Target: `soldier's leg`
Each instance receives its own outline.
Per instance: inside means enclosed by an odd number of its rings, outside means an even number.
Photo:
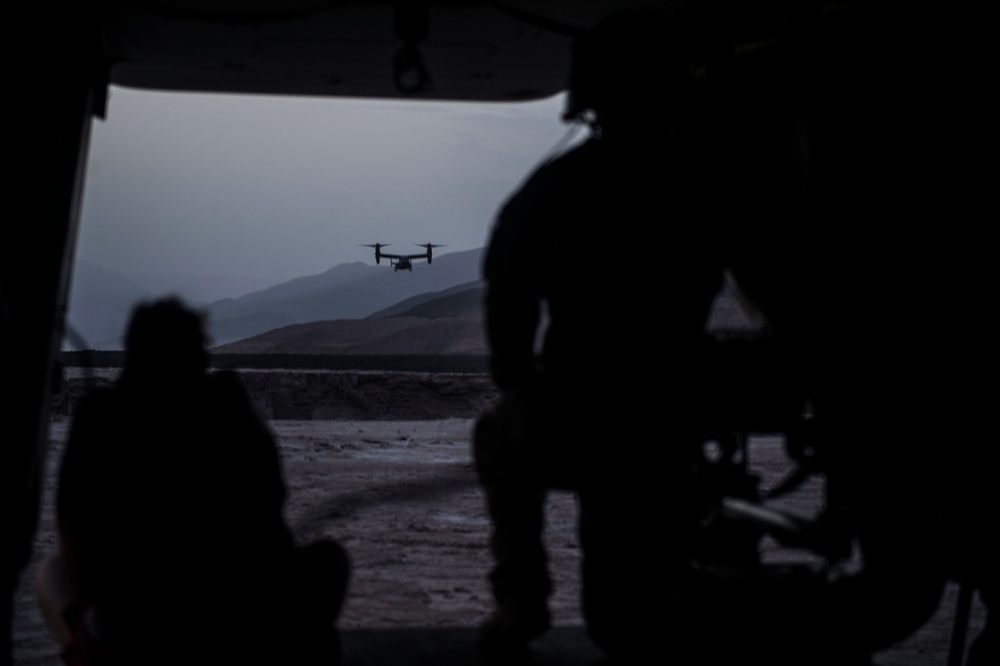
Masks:
[[[598,490],[584,487],[579,494],[579,532],[583,557],[581,565],[582,593],[582,609],[589,637],[606,652],[612,652],[619,641],[621,615],[624,610],[624,592],[615,559],[615,550],[622,545],[616,543],[613,529],[615,509],[607,503],[608,496]]]
[[[688,570],[688,547],[692,524],[684,448],[679,436],[651,456],[642,451],[656,436],[641,427],[626,427],[614,423],[605,431],[594,429],[608,442],[635,442],[635,451],[622,453],[624,447],[609,447],[606,456],[595,456],[580,488],[580,537],[583,554],[582,571],[582,604],[589,637],[607,654],[627,660],[642,655],[647,648],[663,644],[671,625],[668,621]]]
[[[551,588],[542,536],[546,489],[537,472],[536,462],[522,431],[523,413],[515,400],[505,400],[477,421],[473,439],[475,465],[485,493],[493,529],[490,544],[495,563],[490,578],[497,607],[496,613],[484,626],[480,636],[480,647],[492,650],[519,649],[549,628],[547,601]]]
[[[77,598],[77,585],[68,560],[62,553],[55,553],[46,557],[39,566],[37,581],[38,602],[42,615],[60,646],[64,647],[69,644],[72,637],[72,630],[67,624],[65,614]]]
[[[667,609],[676,590],[677,578],[685,561],[681,559],[676,537],[665,518],[662,499],[647,497],[647,493],[612,488],[600,489],[584,487],[580,492],[580,536],[583,553],[582,570],[582,608],[589,637],[608,655],[623,656],[661,638]]]

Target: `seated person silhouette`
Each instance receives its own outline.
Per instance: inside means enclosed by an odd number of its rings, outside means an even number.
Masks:
[[[302,664],[339,662],[339,642],[335,626],[348,581],[348,557],[339,544],[327,540],[297,547],[282,515],[286,492],[274,438],[254,409],[234,373],[208,373],[202,318],[175,299],[166,299],[136,307],[127,332],[125,366],[117,383],[86,396],[77,409],[59,474],[57,497],[58,552],[45,560],[39,575],[40,604],[69,664],[211,664],[247,662]]]
[[[716,233],[699,154],[689,149],[686,133],[696,85],[671,49],[671,25],[658,13],[639,11],[612,15],[580,38],[574,47],[565,120],[589,124],[590,139],[538,168],[501,209],[484,260],[486,322],[493,377],[502,394],[499,403],[479,419],[474,432],[474,457],[493,527],[491,549],[496,563],[490,575],[497,610],[480,628],[478,648],[491,653],[521,654],[551,626],[547,600],[552,590],[542,538],[545,494],[551,489],[570,489],[578,495],[583,553],[583,611],[591,639],[610,654],[660,636],[651,609],[664,607],[683,564],[685,473],[697,393],[692,384],[698,378],[707,314],[724,277],[713,239]],[[629,251],[645,243],[656,243],[638,259]],[[541,350],[534,344],[547,318]]]

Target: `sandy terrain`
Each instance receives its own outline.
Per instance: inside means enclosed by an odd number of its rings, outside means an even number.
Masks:
[[[279,441],[290,495],[286,516],[300,542],[324,536],[340,539],[351,555],[354,569],[349,597],[340,625],[345,628],[474,626],[491,610],[491,600],[484,576],[490,561],[486,546],[488,523],[470,459],[468,437],[472,422],[466,418],[429,421],[271,421]],[[48,636],[34,602],[31,584],[38,559],[54,547],[51,501],[52,482],[68,428],[68,420],[52,423],[47,496],[32,565],[24,573],[15,604],[14,647],[15,665],[58,665],[57,649]],[[557,494],[551,502],[549,542],[559,591],[552,604],[558,624],[577,624],[575,510],[572,497]]]
[[[286,515],[300,541],[323,536],[338,538],[352,555],[354,569],[349,596],[341,622],[344,629],[398,627],[470,627],[480,623],[492,606],[485,578],[490,561],[486,546],[489,526],[469,455],[470,416],[429,420],[270,420],[280,446],[290,497]],[[59,658],[36,609],[31,585],[37,560],[54,546],[51,507],[52,478],[63,447],[68,419],[52,422],[47,494],[32,566],[24,572],[22,586],[15,600],[14,664],[56,666]],[[575,503],[568,493],[552,495],[547,536],[557,590],[552,603],[556,625],[579,625],[577,572],[580,553],[575,532]],[[945,665],[956,589],[950,588],[935,618],[906,642],[876,657],[878,666]],[[779,440],[763,439],[754,443],[754,460],[766,486],[775,482],[786,468]],[[817,506],[819,487],[809,486],[788,501],[805,512]],[[973,615],[973,628],[982,623],[982,608],[977,602]]]

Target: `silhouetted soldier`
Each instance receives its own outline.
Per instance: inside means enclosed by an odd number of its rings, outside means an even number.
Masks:
[[[774,22],[744,55],[710,63],[709,78],[725,90],[731,115],[731,159],[742,176],[731,187],[745,223],[734,225],[730,268],[741,288],[769,319],[775,331],[803,349],[816,390],[815,407],[824,420],[835,459],[828,481],[831,513],[846,521],[863,558],[861,570],[821,586],[758,587],[736,626],[747,634],[729,639],[739,657],[751,650],[784,651],[785,663],[865,663],[868,655],[907,637],[937,610],[945,577],[957,574],[995,590],[998,562],[996,541],[983,535],[996,499],[993,467],[987,462],[983,435],[990,430],[983,394],[964,374],[986,357],[980,299],[989,280],[975,232],[962,225],[976,214],[967,207],[973,196],[968,128],[976,127],[970,91],[960,79],[965,60],[956,57],[949,11],[909,11],[888,3],[831,5],[805,2],[789,4],[790,15],[770,17]],[[704,611],[715,624],[704,631],[711,638],[725,631],[714,605]],[[724,31],[714,16],[708,23]]]
[[[338,663],[339,644],[334,624],[344,597],[348,574],[347,553],[331,540],[297,548],[282,516],[286,493],[274,438],[255,412],[236,376],[230,373],[206,373],[207,357],[201,318],[174,299],[137,307],[127,332],[125,369],[113,388],[96,391],[82,400],[74,419],[60,473],[57,500],[59,551],[42,566],[39,579],[41,604],[70,664],[291,663]]]
[[[572,489],[578,493],[583,551],[583,608],[590,636],[612,654],[660,631],[650,610],[671,604],[667,595],[684,564],[685,486],[694,412],[699,403],[693,383],[699,376],[707,313],[722,282],[716,226],[700,154],[691,150],[688,139],[697,90],[676,52],[669,24],[660,14],[627,12],[607,19],[575,43],[565,120],[590,124],[590,140],[538,168],[502,208],[485,257],[486,315],[493,376],[503,395],[497,407],[482,417],[475,430],[475,458],[494,528],[491,545],[496,565],[490,577],[498,609],[480,630],[480,648],[496,652],[519,652],[551,626],[547,602],[551,587],[542,540],[544,498],[550,488]],[[545,310],[547,320],[540,352],[535,345]]]

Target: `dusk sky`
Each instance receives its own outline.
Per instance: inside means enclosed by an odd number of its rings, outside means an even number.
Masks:
[[[131,278],[154,295],[169,292],[202,301],[241,294],[300,276],[319,273],[341,262],[375,262],[367,243],[391,243],[393,253],[421,252],[414,243],[442,243],[439,254],[484,246],[496,209],[530,170],[563,142],[570,128],[559,120],[563,96],[532,103],[484,104],[186,94],[137,91],[115,87],[111,89],[107,120],[94,122],[76,257]]]

